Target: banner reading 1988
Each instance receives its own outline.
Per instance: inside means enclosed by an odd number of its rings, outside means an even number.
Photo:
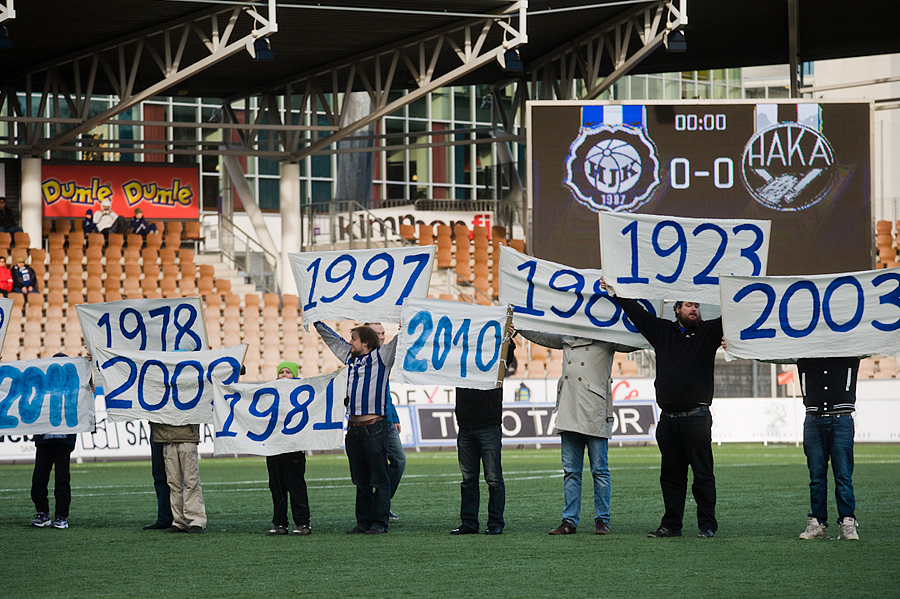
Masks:
[[[528,102],[529,193],[531,205],[530,248],[534,256],[584,269],[601,267],[595,214],[601,212],[637,213],[711,219],[772,220],[768,275],[799,275],[872,269],[871,170],[872,103],[797,100],[683,101],[649,101],[640,103],[543,101]]]

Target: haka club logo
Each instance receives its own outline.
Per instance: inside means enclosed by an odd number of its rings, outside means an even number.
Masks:
[[[595,127],[583,128],[571,146],[566,162],[566,178],[564,182],[573,192],[577,200],[592,211],[632,212],[646,203],[660,182],[659,175],[659,163],[655,145],[645,134],[643,129],[621,125],[602,125]]]
[[[777,211],[799,211],[815,205],[832,189],[835,178],[835,164],[833,150],[827,139],[817,130],[796,122],[782,122],[757,132],[745,146],[742,161],[742,177],[748,191],[761,204]]]

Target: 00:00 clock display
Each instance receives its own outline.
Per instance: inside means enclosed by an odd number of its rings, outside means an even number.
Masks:
[[[686,114],[677,114],[675,117],[675,127],[676,131],[724,131],[726,128],[726,114],[708,114],[704,115]]]

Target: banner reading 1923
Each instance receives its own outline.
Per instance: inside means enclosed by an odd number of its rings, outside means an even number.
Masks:
[[[0,435],[40,434],[65,434],[93,431],[95,424],[94,394],[90,384],[91,374],[89,361],[81,357],[7,362],[0,364]]]
[[[618,305],[600,286],[601,271],[592,269],[576,269],[525,255],[501,245],[500,285],[499,294],[501,304],[511,304],[514,310],[513,321],[517,329],[543,331],[607,341],[636,347],[649,348],[649,343],[637,331]],[[657,314],[654,306],[649,302],[641,302],[651,314]]]
[[[504,376],[510,314],[507,307],[479,306],[465,303],[440,300],[409,300],[404,304],[395,363],[394,378],[398,383],[440,385],[480,389],[492,389],[501,385]]]
[[[338,320],[347,319],[372,322],[399,322],[402,303],[407,298],[422,298],[426,296],[431,277],[435,246],[419,246],[406,248],[290,253],[289,258],[301,299],[304,324],[325,320]]]
[[[608,287],[617,297],[680,300],[714,304],[719,302],[719,274],[762,276],[766,274],[771,221],[719,219],[714,220],[600,212],[601,243],[604,278]]]
[[[347,385],[347,369],[343,367],[336,371],[325,375],[301,379],[280,379],[273,382],[225,385],[217,383],[214,388],[214,443],[216,455],[235,453],[271,456],[298,451],[340,449],[343,444],[344,397]]]
[[[753,277],[721,276],[721,297],[724,333],[729,357],[775,360],[809,357],[833,357],[875,355],[897,355],[900,351],[900,268],[802,277]]]
[[[237,382],[247,347],[243,344],[226,349],[192,352],[113,350],[97,346],[94,356],[106,384],[104,400],[109,418],[112,422],[143,419],[159,423],[178,425],[213,422],[213,387],[215,378],[227,385]]]

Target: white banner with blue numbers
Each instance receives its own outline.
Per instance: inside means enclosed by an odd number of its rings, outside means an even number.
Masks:
[[[680,300],[712,304],[719,303],[719,274],[762,276],[766,275],[770,228],[770,220],[703,219],[603,212],[599,214],[603,272],[606,285],[617,296],[631,298]]]
[[[362,322],[399,322],[402,305],[406,298],[423,298],[427,296],[435,253],[435,245],[398,248],[292,253],[288,255],[300,296],[304,325],[325,320],[356,320]]]
[[[499,294],[501,304],[513,305],[513,325],[520,330],[534,330],[601,340],[639,348],[650,348],[649,343],[640,335],[612,297],[600,288],[601,271],[593,269],[576,269],[526,255],[501,245],[500,283]],[[656,314],[656,309],[651,302],[642,302],[650,314]]]
[[[325,375],[301,379],[280,379],[272,382],[223,385],[218,382],[214,388],[214,442],[216,455],[237,453],[268,456],[297,451],[340,449],[343,445],[343,427],[345,407],[342,399],[346,396],[347,369],[343,367],[336,371]]]
[[[441,385],[479,389],[490,389],[501,386],[505,370],[510,312],[506,307],[484,306],[441,300],[409,300],[404,304],[392,380],[401,383],[436,386]]]
[[[118,350],[97,347],[94,359],[105,381],[105,404],[110,421],[120,421],[143,419],[162,424],[182,425],[213,422],[213,386],[216,379],[226,384],[237,382],[248,345],[240,345],[225,349],[191,352],[173,352]]]
[[[66,434],[93,431],[95,423],[94,393],[91,384],[91,371],[89,361],[84,358],[56,358],[0,363],[0,421],[0,435],[43,434]]]
[[[900,354],[900,268],[800,277],[754,277],[722,276],[720,288],[724,334],[729,357],[767,360],[780,360],[808,357],[832,357]]]

